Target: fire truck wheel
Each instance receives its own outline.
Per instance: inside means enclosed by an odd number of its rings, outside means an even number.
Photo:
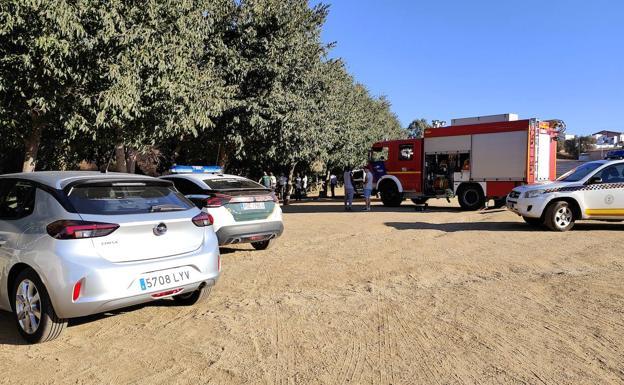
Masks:
[[[567,202],[563,201],[558,201],[550,204],[547,208],[545,214],[545,224],[550,230],[562,232],[570,230],[574,226],[575,218],[573,210]]]
[[[403,200],[402,192],[399,192],[398,188],[394,182],[385,182],[380,188],[380,193],[382,202],[384,206],[392,207],[396,207],[400,206]]]
[[[485,206],[485,198],[482,189],[480,185],[470,184],[460,186],[457,196],[458,196],[459,203],[462,209],[466,211],[473,211],[481,209]]]
[[[414,204],[418,205],[422,205],[426,203],[428,200],[428,198],[412,198],[411,200]]]

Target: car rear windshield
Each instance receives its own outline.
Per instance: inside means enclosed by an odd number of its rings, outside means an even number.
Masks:
[[[68,196],[71,203],[78,212],[86,214],[109,215],[138,214],[144,213],[187,210],[195,206],[181,194],[170,187],[159,185],[151,185],[143,183],[113,183],[109,185],[80,185],[73,188]]]
[[[225,190],[248,189],[260,189],[265,190],[265,187],[257,183],[247,179],[223,178],[217,179],[208,179],[203,181],[213,190]]]
[[[569,182],[576,182],[581,180],[587,176],[588,174],[592,172],[604,163],[598,162],[590,162],[577,167],[574,169],[566,173],[557,179],[558,181]]]

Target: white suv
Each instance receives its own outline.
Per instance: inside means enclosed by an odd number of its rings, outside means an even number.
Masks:
[[[523,217],[526,222],[532,225],[545,225],[553,231],[567,231],[573,227],[575,221],[580,219],[620,221],[624,220],[624,160],[602,160],[585,163],[563,175],[554,182],[526,185],[515,188],[507,197],[507,208]]]

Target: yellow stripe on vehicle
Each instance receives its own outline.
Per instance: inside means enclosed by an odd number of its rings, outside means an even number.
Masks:
[[[588,216],[624,216],[624,209],[586,209],[585,211]]]

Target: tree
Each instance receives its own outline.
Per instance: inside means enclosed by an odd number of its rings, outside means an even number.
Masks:
[[[592,136],[579,136],[573,139],[565,140],[564,145],[565,152],[574,157],[578,158],[580,154],[593,150],[595,147],[596,139]]]
[[[409,124],[407,128],[409,138],[423,138],[425,129],[431,128],[431,124],[428,123],[426,119],[416,119]]]
[[[81,18],[87,10],[89,5],[87,1],[35,1],[5,0],[0,5],[0,127],[3,139],[22,144],[24,151],[23,171],[32,171],[35,167],[42,134],[48,130],[55,130],[55,137],[64,136],[63,126],[65,121],[76,119],[76,112],[73,107],[77,101],[77,97],[85,82],[85,74],[81,69],[84,57],[84,50],[91,46],[91,42],[84,29]]]

